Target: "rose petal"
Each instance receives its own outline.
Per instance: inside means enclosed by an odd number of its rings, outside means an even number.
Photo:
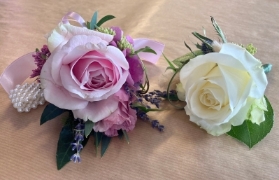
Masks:
[[[64,66],[61,66],[60,73],[62,83],[64,88],[70,92],[77,95],[81,98],[85,99],[86,98],[86,94],[80,89],[78,84],[72,79],[74,78],[71,78],[70,73],[71,75],[70,68],[70,67],[66,65],[62,65]]]
[[[112,46],[108,46],[107,49],[107,50],[104,55],[108,58],[111,59],[112,63],[116,65],[117,66],[119,66],[124,69],[127,70],[129,69],[129,65],[125,57],[121,51],[117,48]]]
[[[48,38],[48,47],[51,52],[57,47],[65,44],[72,36],[77,35],[91,35],[99,37],[108,43],[111,41],[112,41],[113,37],[112,35],[107,34],[92,30],[86,29],[88,28],[74,26],[68,23],[64,24],[62,22],[60,23],[59,23],[57,28],[54,29]]]
[[[101,101],[95,102],[89,102],[87,106],[85,108],[77,110],[74,110],[73,113],[75,118],[80,118],[86,121],[89,120],[93,122],[97,122],[109,116],[110,115],[117,109],[118,105],[118,101],[116,100],[112,97],[108,98]]]
[[[114,30],[115,34],[113,38],[113,39],[115,42],[120,41],[123,34],[123,31],[118,27],[111,27],[112,30]]]
[[[47,101],[51,103],[60,108],[65,109],[71,110],[82,109],[88,104],[88,101],[79,99],[71,96],[70,97],[68,92],[62,88],[60,88],[55,85],[50,81],[46,80],[41,80],[42,86],[42,87],[44,90],[44,96],[46,100]]]
[[[230,43],[226,43],[222,45],[222,47],[220,53],[222,53],[230,55],[241,62],[245,68],[249,73],[251,75],[256,86],[253,86],[250,96],[256,98],[260,98],[263,96],[268,82],[266,76],[262,67],[262,63],[253,56],[243,48],[239,46]]]

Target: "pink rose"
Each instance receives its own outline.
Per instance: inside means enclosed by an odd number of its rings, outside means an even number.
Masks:
[[[114,95],[118,102],[118,107],[112,114],[101,121],[95,123],[94,127],[94,131],[97,132],[103,132],[108,136],[117,136],[118,134],[117,130],[123,130],[130,131],[134,129],[137,118],[136,115],[136,111],[130,108],[129,103],[129,97],[125,92],[124,90],[121,90]]]
[[[64,42],[58,46],[53,50],[51,55],[43,66],[40,77],[44,93],[45,99],[49,102],[60,108],[71,110],[73,110],[75,118],[80,118],[86,121],[89,119],[94,122],[97,122],[108,116],[118,108],[118,101],[111,96],[120,90],[122,86],[126,81],[129,74],[129,65],[123,53],[117,48],[112,46],[108,46],[108,41],[102,39],[103,34],[101,37],[94,35],[73,35],[65,44]]]

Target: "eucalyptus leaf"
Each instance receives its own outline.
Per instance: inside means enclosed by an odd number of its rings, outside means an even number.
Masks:
[[[97,11],[93,14],[90,24],[90,29],[93,30],[96,28],[98,14]]]
[[[265,114],[265,121],[263,122],[259,125],[253,123],[249,120],[245,120],[243,124],[239,126],[232,126],[231,130],[227,133],[229,135],[244,143],[250,148],[251,148],[263,139],[270,131],[273,126],[274,117],[274,113],[271,105],[267,98],[265,97],[267,105],[267,110],[269,111],[265,111],[264,116]]]
[[[59,108],[52,104],[48,104],[45,108],[41,116],[40,121],[40,125],[41,125],[48,121],[53,119],[58,116],[67,111],[67,110]]]
[[[127,133],[126,130],[122,130],[124,136],[127,143],[129,144],[129,138]]]
[[[85,122],[85,137],[88,137],[92,131],[94,124],[92,121],[88,120]]]
[[[272,64],[266,64],[262,65],[263,68],[265,73],[267,74],[268,73],[272,70]]]
[[[112,15],[107,15],[105,16],[99,20],[97,24],[95,24],[99,27],[104,23],[107,21],[112,19],[116,17]]]
[[[111,139],[111,137],[109,137],[104,134],[103,134],[101,142],[101,157],[104,155],[110,143]]]
[[[72,143],[74,138],[74,134],[70,125],[71,124],[68,124],[63,127],[59,137],[57,149],[56,156],[57,165],[57,169],[60,170],[63,166],[69,162],[71,157],[75,152],[71,150],[71,143]]]
[[[138,54],[140,52],[145,52],[150,53],[157,54],[155,51],[148,46],[145,47],[140,49],[134,52],[134,54]]]

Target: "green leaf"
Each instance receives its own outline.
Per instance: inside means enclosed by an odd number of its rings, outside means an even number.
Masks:
[[[213,17],[211,17],[211,20],[214,27],[217,33],[221,38],[223,42],[223,43],[227,43],[226,37],[225,36],[223,32]]]
[[[41,125],[50,120],[51,120],[56,117],[67,111],[68,110],[62,109],[61,109],[52,104],[48,104],[45,108],[41,116],[40,122],[40,126]]]
[[[122,139],[123,135],[123,131],[121,130],[117,130],[119,139]]]
[[[141,105],[141,104],[136,103],[131,105],[133,106],[131,107],[136,107],[137,108],[143,112],[148,113],[146,112],[155,111],[163,111],[159,109],[146,108],[148,107],[146,107]]]
[[[272,70],[272,64],[266,64],[262,65],[263,68],[265,73],[267,74],[268,73]]]
[[[126,130],[122,130],[124,136],[128,144],[129,144],[129,138],[127,133]]]
[[[112,137],[109,137],[104,134],[103,134],[101,142],[101,157],[104,155],[109,145],[111,138]]]
[[[196,32],[192,32],[193,35],[201,41],[207,45],[212,48],[212,45],[210,45],[214,42],[212,40]]]
[[[196,50],[196,51],[188,53],[187,54],[180,57],[172,61],[174,64],[180,68],[186,64],[189,60],[199,55],[203,55],[203,52],[200,50]]]
[[[86,24],[87,29],[90,29],[90,22],[87,21]]]
[[[172,69],[173,71],[177,71],[177,68],[169,61],[167,57],[163,54],[163,55],[165,59],[169,65],[170,66],[166,69]]]
[[[85,137],[88,137],[90,134],[93,128],[94,124],[92,121],[88,120],[85,122]]]
[[[253,123],[249,120],[245,120],[243,124],[239,126],[232,126],[231,130],[227,133],[229,135],[235,138],[244,143],[250,148],[251,148],[263,139],[270,131],[273,126],[274,116],[273,110],[271,105],[267,98],[265,97],[267,105],[267,110],[269,111],[265,111],[264,116],[265,114],[265,121],[263,122],[259,125]]]
[[[138,54],[140,52],[145,52],[150,53],[157,54],[155,51],[148,46],[145,47],[140,49],[134,52],[136,53],[133,54]]]
[[[71,157],[75,152],[71,150],[71,143],[72,143],[74,138],[74,134],[73,132],[70,124],[68,124],[63,127],[59,137],[57,149],[56,156],[57,165],[57,169],[60,170],[63,166],[69,162]]]
[[[115,18],[115,16],[111,15],[107,15],[105,16],[98,21],[97,26],[99,27],[104,23],[107,21]]]
[[[88,138],[84,138],[84,140],[82,142],[83,147],[85,147],[89,139],[89,136]]]
[[[94,141],[96,142],[94,142],[96,153],[96,157],[98,153],[98,147],[101,141],[103,134],[104,133],[98,132],[92,131],[94,132],[90,134],[93,136],[94,136]]]
[[[103,134],[104,133],[98,132],[94,132],[93,135],[94,133],[95,142],[94,143],[96,147],[96,149],[99,145],[101,141]]]
[[[98,12],[97,11],[93,14],[90,24],[90,29],[94,30],[96,28],[97,20]]]

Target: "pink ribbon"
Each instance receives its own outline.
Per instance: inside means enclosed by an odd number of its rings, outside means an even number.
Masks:
[[[159,42],[144,38],[137,38],[139,39],[134,39],[134,49],[137,50],[141,48],[143,48],[147,46],[154,50],[157,54],[142,52],[138,53],[138,55],[140,58],[141,59],[154,64],[158,61],[162,53],[164,48],[164,44],[160,43]]]
[[[74,12],[70,12],[65,15],[64,16],[61,21],[62,22],[65,24],[65,23],[69,23],[69,20],[71,20],[75,21],[81,25],[82,27],[86,27],[86,22],[78,13]]]
[[[10,93],[10,91],[15,88],[16,85],[21,84],[31,75],[33,69],[36,69],[36,64],[34,63],[34,59],[31,55],[35,53],[33,52],[31,52],[20,57],[11,63],[4,71],[0,77],[0,83],[4,89],[9,95]]]

